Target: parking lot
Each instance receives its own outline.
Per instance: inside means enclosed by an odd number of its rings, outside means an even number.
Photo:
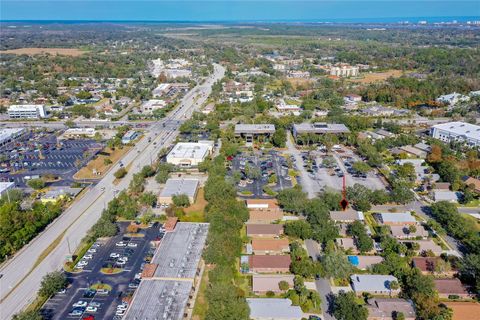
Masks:
[[[286,159],[275,151],[272,150],[266,153],[258,152],[251,154],[238,156],[232,159],[229,174],[231,176],[239,175],[240,179],[237,184],[237,188],[241,194],[248,196],[252,196],[256,198],[267,198],[272,197],[265,193],[264,187],[268,185],[271,190],[277,192],[286,188],[292,187],[291,177],[288,175],[289,167]],[[276,182],[272,182],[272,179],[276,179]]]
[[[140,283],[140,275],[145,263],[149,262],[153,256],[155,249],[151,245],[151,241],[163,237],[164,233],[159,231],[159,226],[155,224],[149,228],[139,231],[140,237],[129,237],[124,235],[128,223],[119,223],[121,231],[118,235],[107,240],[95,242],[83,257],[77,265],[79,269],[72,273],[66,273],[70,284],[64,292],[58,293],[46,303],[41,312],[45,319],[121,319],[127,308],[131,297]],[[120,272],[112,274],[107,274],[108,270]],[[86,264],[80,264],[83,260]]]
[[[37,177],[51,174],[59,177],[59,180],[52,182],[52,185],[71,185],[73,182],[73,176],[79,168],[86,164],[89,160],[103,148],[102,144],[90,139],[66,140],[59,141],[55,134],[47,133],[29,133],[19,140],[5,147],[1,150],[3,157],[0,162],[0,180],[14,182],[17,187],[25,187],[28,180]]]

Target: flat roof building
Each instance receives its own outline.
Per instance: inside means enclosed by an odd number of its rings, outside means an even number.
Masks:
[[[167,162],[176,165],[184,167],[195,166],[204,161],[208,155],[212,152],[213,148],[213,141],[201,141],[197,142],[181,142],[177,143],[167,156],[166,159]]]
[[[0,197],[7,193],[8,191],[14,188],[15,184],[14,182],[0,182]]]
[[[254,137],[259,136],[269,136],[275,133],[275,126],[272,124],[236,124],[234,130],[235,136],[239,137],[243,137],[246,139],[246,143],[249,144],[253,143]]]
[[[139,133],[137,131],[133,130],[128,130],[130,131],[126,132],[122,138],[122,143],[125,144],[131,143],[133,141],[138,137]]]
[[[26,129],[24,128],[4,128],[0,130],[0,147],[1,147],[8,144],[12,142],[16,139],[20,137],[25,133],[26,133]]]
[[[398,283],[398,279],[396,277],[389,275],[370,275],[354,274],[350,276],[352,288],[356,294],[360,294],[366,292],[373,294],[377,294],[381,295],[388,294],[396,294],[401,290],[399,289],[394,290],[390,288],[390,283],[394,281]]]
[[[246,299],[250,309],[250,318],[253,320],[300,320],[303,316],[303,312],[299,306],[293,306],[291,299],[281,298],[248,298]]]
[[[151,114],[156,110],[165,108],[167,105],[166,101],[157,99],[152,99],[142,103],[142,104],[140,107],[141,112],[144,114]]]
[[[440,140],[444,142],[451,142],[451,141],[463,143],[471,147],[476,147],[480,146],[480,126],[468,123],[462,122],[449,122],[447,123],[439,124],[432,126],[431,131],[431,136],[436,139]]]
[[[163,204],[169,204],[173,203],[173,196],[177,196],[183,194],[187,195],[189,199],[190,203],[194,203],[197,193],[199,185],[199,179],[168,179],[166,183],[164,188],[160,194],[158,201]]]
[[[69,128],[64,132],[62,136],[64,139],[75,138],[86,138],[84,137],[92,138],[95,136],[96,132],[97,131],[93,128]]]
[[[326,133],[334,134],[349,133],[350,131],[344,124],[340,124],[324,123],[317,122],[315,123],[309,123],[293,124],[293,134],[296,140],[298,135],[309,133],[318,134],[328,134]]]
[[[44,105],[28,105],[24,104],[26,105],[11,105],[8,109],[8,114],[11,120],[12,119],[34,119],[45,118],[46,114]]]

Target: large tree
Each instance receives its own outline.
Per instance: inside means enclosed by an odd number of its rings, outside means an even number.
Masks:
[[[360,305],[356,302],[356,298],[353,292],[344,293],[346,292],[341,292],[335,296],[334,302],[333,313],[337,320],[366,320],[368,316],[368,310],[364,306]]]

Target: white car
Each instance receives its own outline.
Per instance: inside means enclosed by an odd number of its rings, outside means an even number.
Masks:
[[[126,261],[122,260],[117,260],[116,264],[122,266],[126,264]]]
[[[128,245],[124,242],[122,241],[119,242],[118,243],[117,241],[116,246],[120,247],[124,247]]]
[[[130,247],[134,248],[138,246],[136,243],[130,242],[130,244],[129,242],[127,246]]]
[[[126,310],[122,310],[118,309],[117,310],[115,314],[118,316],[123,316],[126,312]]]
[[[88,262],[84,260],[80,260],[77,265],[80,266],[84,266],[88,265]]]
[[[128,304],[124,303],[122,304],[121,304],[117,306],[117,310],[126,310],[128,308]]]
[[[72,305],[74,308],[77,307],[86,307],[88,303],[85,301],[79,300],[81,301],[78,301]]]
[[[120,256],[120,254],[118,253],[111,253],[110,256],[110,258],[119,258]]]
[[[91,254],[87,254],[82,258],[87,259],[88,259],[88,260],[93,258],[93,255]]]
[[[92,253],[96,253],[97,251],[98,250],[94,248],[90,248],[87,252]]]
[[[98,308],[93,306],[89,306],[86,308],[86,312],[90,312],[94,313],[92,312],[97,312]]]
[[[101,303],[93,301],[89,303],[89,307],[97,307],[97,308],[101,306]]]

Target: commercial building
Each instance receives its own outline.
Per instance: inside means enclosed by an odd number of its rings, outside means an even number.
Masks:
[[[139,136],[139,133],[137,131],[131,130],[127,132],[126,132],[122,138],[122,143],[125,144],[131,143],[133,141]]]
[[[163,190],[162,191],[158,199],[159,203],[165,204],[169,204],[173,203],[172,197],[184,194],[188,196],[190,203],[194,203],[197,193],[199,185],[199,179],[168,179]]]
[[[22,135],[26,133],[26,129],[24,128],[5,128],[0,130],[0,147],[4,146],[12,142],[16,139],[20,138]]]
[[[376,220],[381,224],[384,225],[413,225],[417,224],[417,222],[413,216],[409,213],[378,213],[374,215]]]
[[[78,195],[81,192],[82,188],[59,187],[58,187],[51,187],[51,189],[47,191],[44,195],[41,196],[40,201],[44,203],[53,202],[64,199],[68,197],[74,197]]]
[[[343,124],[339,124],[325,123],[315,122],[317,123],[309,123],[293,124],[293,134],[296,140],[298,135],[311,133],[321,135],[329,133],[332,134],[337,134],[346,133],[350,132],[348,128]]]
[[[208,231],[208,224],[202,223],[185,223],[179,222],[173,231],[166,233],[150,264],[148,266],[148,271],[135,292],[133,299],[124,319],[128,320],[147,319],[165,319],[180,320],[191,315],[194,293],[200,282],[201,268],[200,261]]]
[[[269,291],[277,293],[283,292],[279,287],[279,283],[283,281],[287,282],[291,288],[293,284],[294,275],[253,275],[252,280],[252,291],[257,294],[264,294]]]
[[[246,299],[250,309],[250,318],[253,320],[300,320],[303,316],[303,312],[299,306],[293,306],[291,299],[281,298],[248,298]]]
[[[415,309],[411,300],[402,299],[398,298],[373,298],[368,300],[366,307],[368,311],[368,320],[394,320],[394,314],[403,314],[405,320],[416,320],[416,314]]]
[[[449,143],[450,142],[459,142],[471,147],[476,147],[480,146],[480,126],[468,123],[462,122],[449,122],[447,123],[439,124],[432,126],[431,131],[431,136],[436,139]]]
[[[214,141],[200,141],[198,142],[181,142],[177,143],[174,147],[169,153],[166,158],[167,162],[178,166],[185,167],[196,166],[205,160],[207,156],[209,156],[213,149]]]
[[[145,101],[140,107],[140,111],[144,114],[151,114],[156,110],[165,108],[167,105],[167,104],[164,100],[152,99],[151,100]]]
[[[0,197],[1,197],[7,193],[9,189],[10,190],[13,189],[15,185],[13,182],[0,182]]]
[[[260,136],[269,137],[275,133],[275,126],[272,124],[236,124],[234,130],[235,136],[245,138],[247,143],[252,143],[254,138]]]
[[[279,237],[282,233],[283,235],[283,225],[277,224],[247,224],[246,226],[247,232],[247,236],[252,237],[270,238]]]
[[[88,138],[92,138],[96,135],[96,130],[93,128],[70,128],[65,131],[62,136],[64,139],[83,138],[87,137]]]
[[[46,114],[44,105],[11,105],[8,109],[8,114],[10,119],[34,119],[45,118]]]
[[[345,65],[342,65],[338,66],[334,66],[330,68],[330,74],[331,76],[344,77],[354,77],[358,76],[359,72],[359,67],[355,66]]]
[[[289,243],[288,239],[252,239],[252,245],[253,253],[257,255],[278,255],[290,252],[289,251]]]
[[[372,294],[382,295],[391,294],[395,295],[399,293],[401,289],[391,289],[389,284],[394,281],[399,283],[397,278],[393,276],[389,275],[372,275],[354,274],[350,276],[351,284],[352,288],[357,295],[359,295],[365,292]]]
[[[288,273],[291,261],[290,255],[253,255],[249,257],[249,268],[251,272],[256,273]]]

